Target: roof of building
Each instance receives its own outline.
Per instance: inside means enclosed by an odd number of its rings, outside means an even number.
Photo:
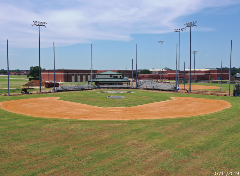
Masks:
[[[240,78],[240,73],[238,73],[233,76],[238,77]]]
[[[209,71],[210,69],[195,69],[195,71]],[[185,69],[186,71],[190,71],[190,69]],[[194,69],[191,69],[191,71],[194,71]],[[214,70],[214,69],[211,69],[211,70]],[[216,69],[215,70],[216,70]]]
[[[150,71],[168,71],[165,69],[150,69]]]
[[[122,73],[119,73],[111,71],[105,71],[107,72],[97,73],[95,74],[106,75],[122,75]]]
[[[219,70],[216,68],[207,68],[205,69],[214,70]]]
[[[114,78],[116,79],[93,79],[93,82],[130,82],[130,80],[126,79],[122,78],[124,79],[118,79]],[[91,80],[88,81],[91,82]]]

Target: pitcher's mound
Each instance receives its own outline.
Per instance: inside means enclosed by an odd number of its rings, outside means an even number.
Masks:
[[[181,97],[174,97],[170,100],[159,102],[152,103],[130,107],[109,107],[105,108],[99,107],[78,103],[71,102],[67,101],[59,100],[58,101],[59,97],[48,97],[44,98],[38,98],[15,100],[11,101],[7,101],[0,103],[0,108],[4,109],[11,112],[21,114],[38,117],[55,118],[73,119],[92,120],[121,120],[144,119],[154,119],[167,118],[184,117],[193,116],[211,113],[223,110],[223,109],[231,107],[231,104],[226,101],[220,100],[205,99],[201,98]]]

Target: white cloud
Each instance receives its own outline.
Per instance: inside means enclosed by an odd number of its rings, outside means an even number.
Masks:
[[[51,47],[53,41],[59,46],[70,45],[78,43],[84,43],[89,42],[94,39],[105,40],[112,40],[127,41],[131,40],[131,34],[140,33],[164,33],[172,31],[178,24],[175,22],[177,18],[193,14],[207,8],[225,6],[240,3],[235,0],[193,0],[173,0],[169,1],[149,0],[113,0],[109,1],[97,0],[54,0],[50,1],[42,0],[41,3],[28,0],[19,1],[11,0],[6,3],[0,3],[0,15],[1,35],[0,40],[4,42],[7,37],[14,47],[38,47],[38,28],[31,26],[33,20],[38,20],[47,22],[47,29],[41,28],[41,47]],[[213,29],[200,28],[197,30],[211,30]]]

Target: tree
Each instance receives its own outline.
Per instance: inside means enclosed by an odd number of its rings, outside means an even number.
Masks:
[[[140,74],[150,74],[150,70],[144,69],[140,71]]]
[[[119,71],[116,73],[121,73],[124,79],[124,71]]]
[[[238,68],[233,67],[232,69],[231,67],[231,77],[238,73]]]
[[[30,67],[30,71],[27,76],[28,77],[39,78],[39,66],[32,66]]]
[[[134,71],[133,74],[133,78],[136,78],[136,71]],[[138,76],[138,71],[137,73],[137,78]]]
[[[231,77],[238,73],[240,73],[240,68],[232,67],[231,70]],[[221,68],[224,70],[230,70],[228,69],[230,68],[226,67]],[[220,68],[218,68],[216,69],[220,70],[222,69]]]

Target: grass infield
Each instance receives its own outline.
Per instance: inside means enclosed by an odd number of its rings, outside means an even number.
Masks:
[[[18,99],[45,97],[59,97],[63,100],[103,107],[114,107],[118,106],[127,107],[160,101],[168,100],[172,97],[190,97],[223,100],[230,102],[232,107],[219,112],[205,115],[184,118],[149,120],[113,121],[90,121],[40,118],[16,114],[0,109],[0,175],[117,175],[213,175],[217,172],[240,172],[240,162],[239,158],[240,154],[240,101],[239,97],[228,97],[166,93],[153,92],[137,90],[132,91],[137,93],[116,94],[96,93],[100,91],[87,91],[51,94],[14,96],[8,97],[0,96],[0,102]],[[106,99],[110,95],[118,95],[128,97],[124,99]]]

